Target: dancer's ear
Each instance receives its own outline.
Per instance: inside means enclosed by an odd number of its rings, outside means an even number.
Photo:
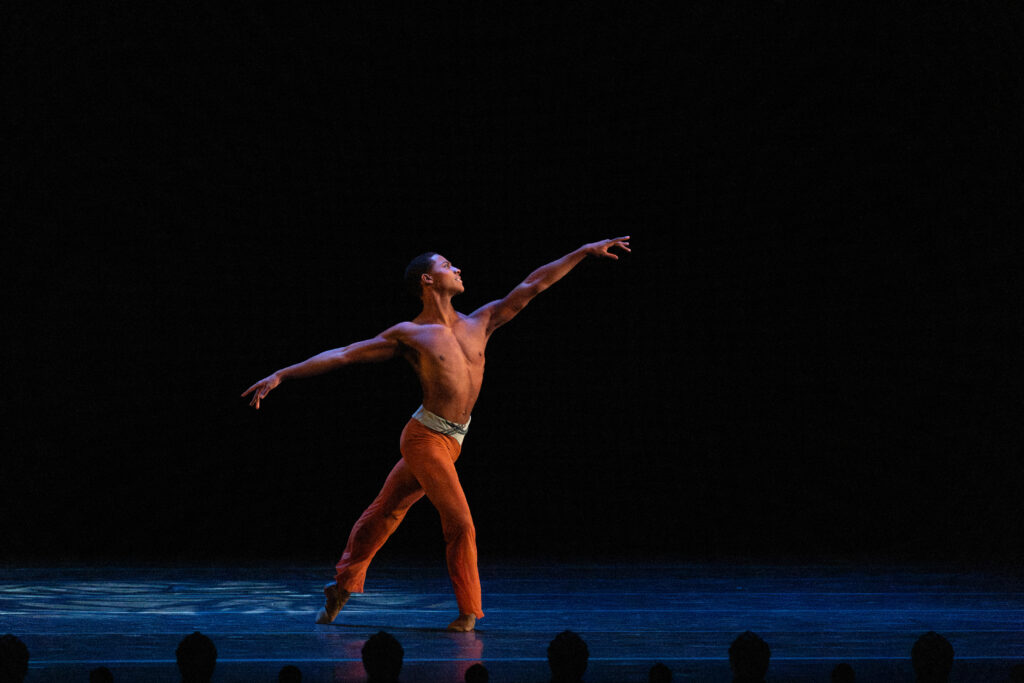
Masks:
[[[427,273],[421,274],[421,282],[424,286],[428,286],[433,284],[433,279],[431,275]]]

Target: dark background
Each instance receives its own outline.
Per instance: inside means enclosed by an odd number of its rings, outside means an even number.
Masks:
[[[503,557],[863,558],[1013,561],[1024,552],[1024,499],[1022,495],[1020,243],[1024,77],[1024,12],[1011,2],[836,11],[781,1],[744,9],[698,1],[670,12],[642,6],[516,2],[448,9],[301,7],[273,11],[217,2],[167,9],[95,5],[4,8],[2,35],[4,276],[5,292],[2,470],[2,558],[21,561],[336,560],[352,523],[398,457],[397,434],[419,402],[417,381],[401,362],[360,367],[280,387],[257,414],[238,394],[279,367],[374,334],[418,311],[401,291],[402,268],[421,251],[438,250],[464,270],[467,292],[455,302],[465,312],[507,292],[534,268],[594,239],[630,234],[634,252],[618,261],[586,261],[492,338],[485,384],[459,468],[476,520],[483,563]],[[421,503],[383,552],[443,558],[441,531],[432,507]]]

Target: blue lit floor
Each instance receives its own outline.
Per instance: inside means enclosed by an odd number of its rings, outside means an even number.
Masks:
[[[1024,580],[1007,572],[883,566],[769,566],[730,564],[511,564],[481,567],[486,615],[474,634],[448,634],[442,629],[455,614],[455,606],[443,565],[407,566],[391,562],[373,566],[364,595],[354,597],[333,626],[316,626],[312,618],[322,602],[320,588],[331,575],[326,569],[270,566],[201,568],[4,568],[0,574],[0,631],[19,635],[32,653],[28,681],[86,681],[89,669],[106,664],[120,681],[178,681],[173,651],[181,637],[198,629],[212,638],[220,652],[214,681],[273,681],[284,664],[298,665],[305,681],[363,681],[359,651],[365,638],[381,629],[393,633],[405,647],[402,681],[460,681],[469,664],[484,661],[494,682],[547,681],[546,645],[559,630],[574,629],[588,642],[591,658],[585,681],[645,681],[649,667],[658,660],[671,666],[675,681],[729,681],[727,647],[738,633],[748,629],[761,634],[773,649],[768,681],[827,681],[833,665],[843,660],[853,665],[859,681],[913,681],[908,652],[918,635],[932,629],[948,637],[956,651],[953,681],[1004,681],[1012,664],[1024,662]]]

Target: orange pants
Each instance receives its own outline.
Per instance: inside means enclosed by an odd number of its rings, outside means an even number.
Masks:
[[[437,433],[412,418],[405,427],[401,435],[400,448],[402,457],[389,474],[380,493],[352,528],[344,553],[336,566],[336,580],[340,589],[353,593],[362,592],[367,569],[373,557],[399,525],[411,506],[425,495],[439,512],[446,544],[447,563],[460,614],[472,614],[479,618],[483,617],[480,582],[478,574],[475,530],[468,504],[454,466],[462,448],[455,438]]]

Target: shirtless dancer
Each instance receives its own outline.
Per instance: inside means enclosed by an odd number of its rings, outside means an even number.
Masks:
[[[534,297],[567,274],[587,256],[617,259],[612,246],[629,252],[629,236],[589,243],[531,273],[523,282],[502,299],[487,304],[467,316],[454,310],[451,299],[464,290],[461,271],[442,256],[431,252],[413,259],[406,271],[406,280],[422,300],[423,309],[413,321],[399,323],[373,338],[316,355],[303,362],[278,371],[253,385],[241,395],[252,395],[250,404],[259,410],[260,402],[283,381],[317,375],[354,363],[386,361],[402,355],[420,378],[424,401],[402,432],[400,447],[402,456],[387,478],[382,491],[354,525],[342,557],[336,567],[336,580],[325,587],[326,604],[317,616],[317,624],[331,624],[352,593],[361,592],[369,562],[405,516],[410,506],[425,494],[440,514],[446,545],[448,566],[460,613],[447,630],[470,632],[483,614],[477,564],[475,531],[467,502],[454,467],[481,388],[486,344],[493,331],[516,316]]]

